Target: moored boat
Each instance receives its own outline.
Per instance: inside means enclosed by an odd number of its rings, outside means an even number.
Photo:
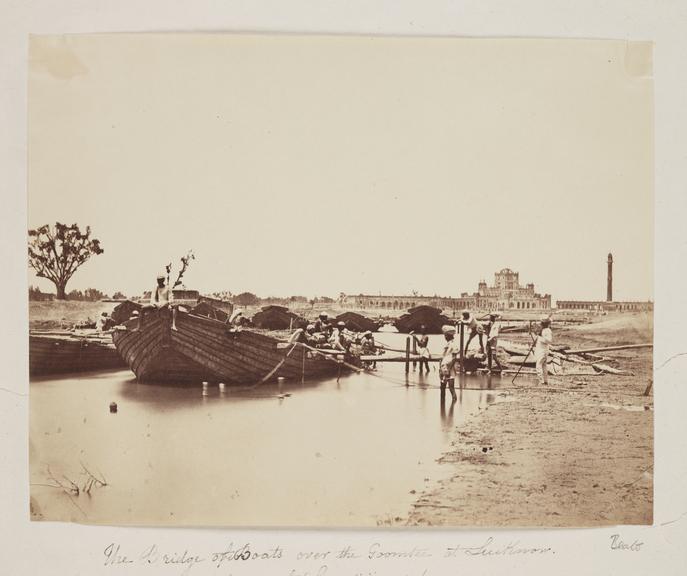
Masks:
[[[92,334],[74,333],[63,331],[32,331],[29,336],[29,371],[31,376],[125,368],[126,365],[116,350],[109,336]]]
[[[358,313],[349,311],[340,314],[335,318],[335,322],[343,321],[346,325],[347,329],[359,332],[363,332],[367,331],[374,332],[378,331],[381,325],[379,321],[371,319]]]
[[[298,380],[335,374],[347,368],[337,360],[343,360],[343,356],[324,351],[318,352],[312,351],[301,345],[288,343],[286,336],[279,337],[265,331],[250,329],[238,330],[225,322],[213,318],[179,310],[176,315],[176,330],[172,329],[172,316],[169,309],[161,308],[146,313],[139,319],[132,319],[114,331],[113,338],[117,350],[140,381],[175,384],[198,383],[204,381],[248,385],[281,377]]]
[[[451,323],[448,317],[442,314],[441,309],[427,305],[421,305],[410,309],[393,323],[400,333],[408,333],[412,331],[419,332],[424,325],[426,334],[440,334],[443,325]]]

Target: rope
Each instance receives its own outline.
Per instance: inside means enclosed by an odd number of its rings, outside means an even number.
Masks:
[[[337,364],[344,365],[349,368],[359,373],[365,370],[339,359],[333,358],[331,354],[327,354],[323,352],[316,348],[310,346],[304,343],[296,342],[293,346],[299,345],[306,349],[307,349],[322,356],[326,359],[336,362]]]
[[[296,347],[297,343],[293,343],[291,348],[285,355],[275,366],[271,371],[254,385],[249,388],[254,388],[264,383],[284,364],[286,360],[290,355]]]

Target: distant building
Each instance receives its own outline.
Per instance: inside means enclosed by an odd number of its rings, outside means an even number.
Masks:
[[[478,284],[478,291],[472,294],[462,293],[460,297],[430,296],[415,295],[411,296],[371,295],[367,294],[346,295],[341,298],[340,303],[346,309],[366,309],[377,308],[383,310],[405,310],[420,305],[430,305],[446,310],[460,311],[465,308],[473,310],[547,310],[551,308],[551,297],[548,293],[543,295],[535,292],[534,284],[530,283],[524,286],[519,284],[519,273],[506,268],[494,274],[494,286],[488,286],[484,280]]]
[[[344,309],[380,309],[381,311],[390,310],[406,310],[421,305],[428,305],[443,309],[458,308],[457,298],[438,296],[407,295],[405,296],[360,294],[357,295],[345,295],[340,298],[339,303]]]
[[[599,301],[563,300],[555,302],[558,310],[571,310],[595,312],[624,311],[653,311],[653,302],[649,301],[613,301],[613,257],[610,252],[607,257],[607,292],[605,301]]]
[[[575,300],[573,301],[557,301],[556,306],[558,310],[579,310],[593,312],[626,311],[653,311],[653,302],[649,301],[587,301]]]
[[[540,294],[536,292],[533,283],[529,283],[522,287],[519,282],[519,273],[507,268],[495,273],[493,286],[487,286],[486,281],[481,281],[478,285],[478,291],[470,295],[464,292],[458,300],[463,308],[486,310],[547,310],[551,308],[551,296],[547,294]]]

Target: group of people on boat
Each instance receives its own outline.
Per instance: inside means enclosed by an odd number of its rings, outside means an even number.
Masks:
[[[322,312],[314,322],[296,330],[290,338],[290,342],[298,342],[315,349],[325,349],[337,351],[354,356],[369,355],[376,354],[378,349],[371,331],[357,332],[348,329],[344,321],[335,322],[329,318],[329,314]]]

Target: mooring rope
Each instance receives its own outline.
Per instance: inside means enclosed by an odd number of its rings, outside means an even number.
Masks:
[[[285,355],[275,366],[270,372],[250,388],[256,387],[264,383],[284,364],[286,360],[291,354],[296,347],[298,343],[294,342],[289,351]]]

